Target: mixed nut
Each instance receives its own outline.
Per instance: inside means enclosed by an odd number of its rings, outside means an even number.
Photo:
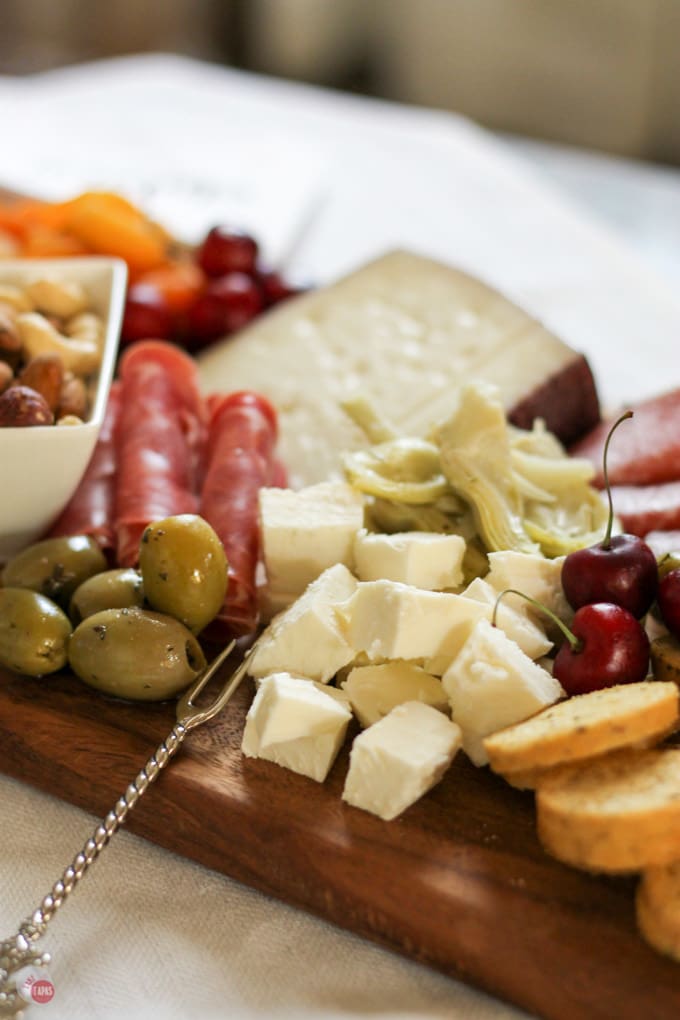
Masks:
[[[104,321],[92,311],[90,297],[79,282],[44,277],[23,286],[0,284],[0,427],[80,424],[87,419],[90,408],[90,383],[100,364],[104,338]]]

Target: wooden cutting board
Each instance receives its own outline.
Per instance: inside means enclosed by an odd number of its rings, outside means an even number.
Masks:
[[[265,762],[243,759],[238,746],[252,690],[247,681],[223,715],[189,737],[185,748],[129,817],[128,828],[160,845],[507,1000],[549,1020],[676,1020],[680,1013],[680,968],[647,948],[635,931],[632,880],[595,878],[564,867],[544,854],[535,837],[533,795],[513,790],[486,769],[475,769],[460,755],[440,785],[396,821],[387,823],[342,803],[340,796],[348,762],[345,748],[324,786]],[[0,770],[103,817],[174,723],[173,706],[137,706],[106,700],[66,676],[33,681],[0,673]]]

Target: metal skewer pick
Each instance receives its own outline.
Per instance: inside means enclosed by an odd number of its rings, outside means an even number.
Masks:
[[[199,675],[193,684],[177,703],[176,722],[166,740],[162,742],[112,809],[98,826],[32,915],[23,922],[16,934],[0,942],[0,1018],[21,1018],[27,1005],[17,986],[16,976],[27,967],[45,967],[50,961],[50,955],[36,949],[35,944],[44,934],[51,919],[79,882],[146,791],[178,751],[189,731],[210,720],[222,710],[246,675],[249,654],[230,676],[214,701],[203,707],[197,706],[194,701],[234,649],[236,642],[232,641]]]

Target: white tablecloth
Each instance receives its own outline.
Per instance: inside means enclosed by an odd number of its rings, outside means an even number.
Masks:
[[[0,181],[55,192],[103,182],[149,198],[157,208],[185,212],[187,224],[231,202],[230,213],[259,233],[272,259],[284,260],[290,271],[317,281],[329,279],[391,246],[408,246],[466,267],[521,302],[592,359],[605,403],[640,397],[680,382],[669,373],[667,356],[680,336],[680,308],[670,287],[655,271],[644,220],[640,223],[642,258],[603,225],[613,210],[601,207],[590,220],[580,207],[593,198],[582,171],[570,174],[568,159],[548,167],[573,193],[563,198],[537,169],[473,125],[451,115],[390,106],[211,68],[172,58],[136,58],[0,85],[0,109],[6,129],[55,132],[69,143],[37,154],[31,143],[0,153]],[[55,957],[50,972],[57,994],[50,1005],[32,1007],[35,1014],[59,1020],[213,1017],[248,1018],[455,1018],[459,1020],[508,1020],[523,1013],[122,832],[54,921],[45,942]],[[89,834],[95,819],[9,779],[0,778],[0,933],[8,935],[44,895]],[[623,205],[652,196],[653,184],[637,175],[632,192],[624,187],[630,169],[609,160],[598,165],[599,181],[617,181]],[[653,194],[658,207],[665,189],[677,203],[680,183],[670,175]],[[635,242],[634,223],[622,224]]]

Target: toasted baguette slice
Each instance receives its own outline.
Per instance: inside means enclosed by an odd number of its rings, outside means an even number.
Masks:
[[[551,768],[543,768],[520,770],[514,771],[501,774],[508,784],[517,789],[524,790],[536,790],[541,780],[542,780],[548,775],[553,773],[558,766]]]
[[[639,683],[616,686],[574,697],[554,705],[527,720],[490,735],[484,742],[492,770],[507,775],[517,772],[532,773],[559,765],[589,758],[663,737],[673,730],[678,722],[680,710],[680,692],[674,683],[644,681]]]
[[[636,913],[638,928],[647,942],[660,952],[680,961],[680,860],[664,867],[652,868],[644,873],[636,893]]]
[[[600,760],[607,755],[601,754],[582,759],[577,761],[559,763],[548,767],[501,773],[502,778],[510,785],[521,790],[535,791],[546,778],[554,776],[562,769],[568,768],[575,764],[585,764]],[[655,737],[631,745],[625,750],[644,750],[658,746],[660,739]],[[615,754],[619,752],[615,751],[610,753]]]
[[[680,858],[680,748],[642,751],[621,751],[590,761],[562,767],[540,782],[536,797],[538,835],[545,849],[563,862],[592,872],[620,873],[633,872],[668,863]]]

